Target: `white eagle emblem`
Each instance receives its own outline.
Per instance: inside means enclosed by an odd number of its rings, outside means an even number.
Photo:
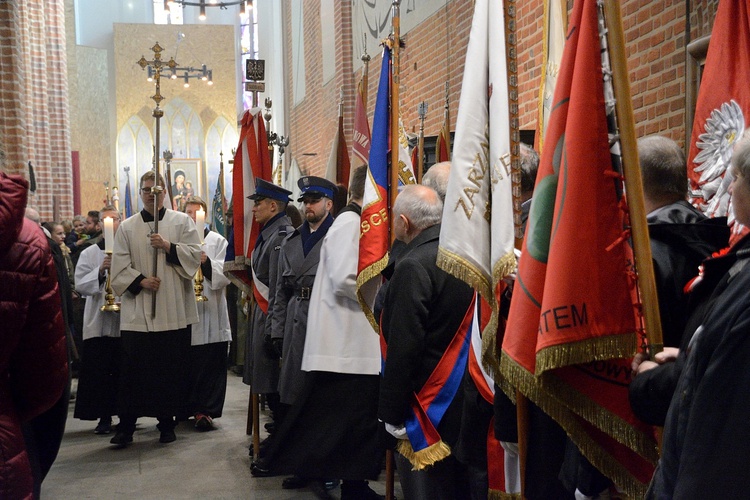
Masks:
[[[745,128],[744,115],[738,103],[732,99],[727,103],[723,103],[719,109],[714,109],[705,124],[705,132],[699,135],[696,145],[699,150],[693,161],[697,165],[694,170],[701,173],[698,183],[698,189],[690,193],[692,196],[703,200],[699,207],[708,217],[727,216],[730,199],[728,187],[732,180],[732,176],[728,171],[734,145],[742,138]]]

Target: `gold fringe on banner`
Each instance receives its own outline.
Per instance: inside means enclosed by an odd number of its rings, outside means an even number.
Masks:
[[[503,352],[501,359],[501,371],[521,392],[557,422],[566,432],[588,460],[628,495],[633,498],[644,498],[649,484],[641,483],[621,464],[609,454],[581,428],[575,414],[540,382],[540,378],[533,375]],[[653,449],[653,453],[642,454],[637,449],[633,450],[650,462],[655,465],[657,460],[657,452],[656,445],[653,440],[650,445],[645,448]]]
[[[426,448],[418,451],[414,451],[409,440],[405,439],[398,441],[397,450],[400,454],[407,458],[412,465],[412,470],[422,470],[446,458],[451,455],[451,450],[448,444],[441,440]]]
[[[606,410],[588,398],[573,389],[560,379],[550,374],[541,377],[541,384],[544,390],[550,393],[573,412],[596,427],[654,464],[659,460],[658,449],[652,436],[643,433],[637,430],[620,417]]]
[[[488,492],[488,500],[522,500],[521,493],[507,493],[499,490],[489,489]]]
[[[576,364],[580,364],[616,358],[632,358],[638,349],[638,340],[635,333],[626,333],[621,335],[591,338],[577,342],[547,347],[538,352],[536,356],[536,375],[540,375],[545,371]]]
[[[461,256],[442,247],[438,247],[437,263],[438,267],[449,274],[466,283],[476,290],[483,297],[487,300],[494,309],[495,307],[495,299],[491,289],[491,285],[489,279],[473,264],[468,260]]]
[[[492,314],[489,321],[482,334],[482,363],[484,368],[493,379],[497,380],[496,375],[499,375],[500,371],[499,365],[500,359],[500,347],[498,344],[497,333],[499,322],[499,306],[500,298],[494,296],[500,281],[507,276],[516,271],[517,267],[517,260],[513,251],[498,259],[493,268],[493,285],[492,289],[493,293],[494,303],[491,303],[492,309]]]
[[[369,322],[375,331],[375,332],[379,332],[379,326],[378,321],[370,307],[370,306],[360,292],[360,288],[366,283],[372,279],[376,278],[388,264],[389,256],[388,252],[384,257],[364,269],[357,277],[356,283],[357,285],[357,298],[359,303]]]

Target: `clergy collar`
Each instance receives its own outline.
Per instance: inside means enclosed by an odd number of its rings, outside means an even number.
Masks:
[[[152,214],[145,210],[145,208],[141,210],[141,214],[144,221],[145,222],[150,222],[154,221],[154,218]],[[159,211],[159,220],[163,219],[166,212],[166,208],[162,207]]]

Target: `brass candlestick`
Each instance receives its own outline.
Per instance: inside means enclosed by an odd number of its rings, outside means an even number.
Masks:
[[[101,306],[100,310],[104,312],[120,312],[120,304],[116,303],[114,294],[112,287],[111,289],[110,274],[107,270],[106,292],[105,299],[105,305]],[[113,251],[105,251],[106,254],[111,257]]]
[[[198,271],[195,276],[194,283],[194,290],[197,303],[198,302],[205,302],[209,299],[203,295],[203,283],[204,279],[202,271],[199,265]]]

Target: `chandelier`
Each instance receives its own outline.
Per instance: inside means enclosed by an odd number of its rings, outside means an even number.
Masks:
[[[202,21],[206,19],[206,7],[218,7],[223,10],[225,10],[229,7],[239,5],[240,7],[240,16],[245,17],[248,8],[252,8],[252,0],[207,0],[195,0],[191,1],[185,0],[164,0],[164,11],[169,12],[171,6],[176,5],[181,7],[190,6],[200,7],[199,18]]]

